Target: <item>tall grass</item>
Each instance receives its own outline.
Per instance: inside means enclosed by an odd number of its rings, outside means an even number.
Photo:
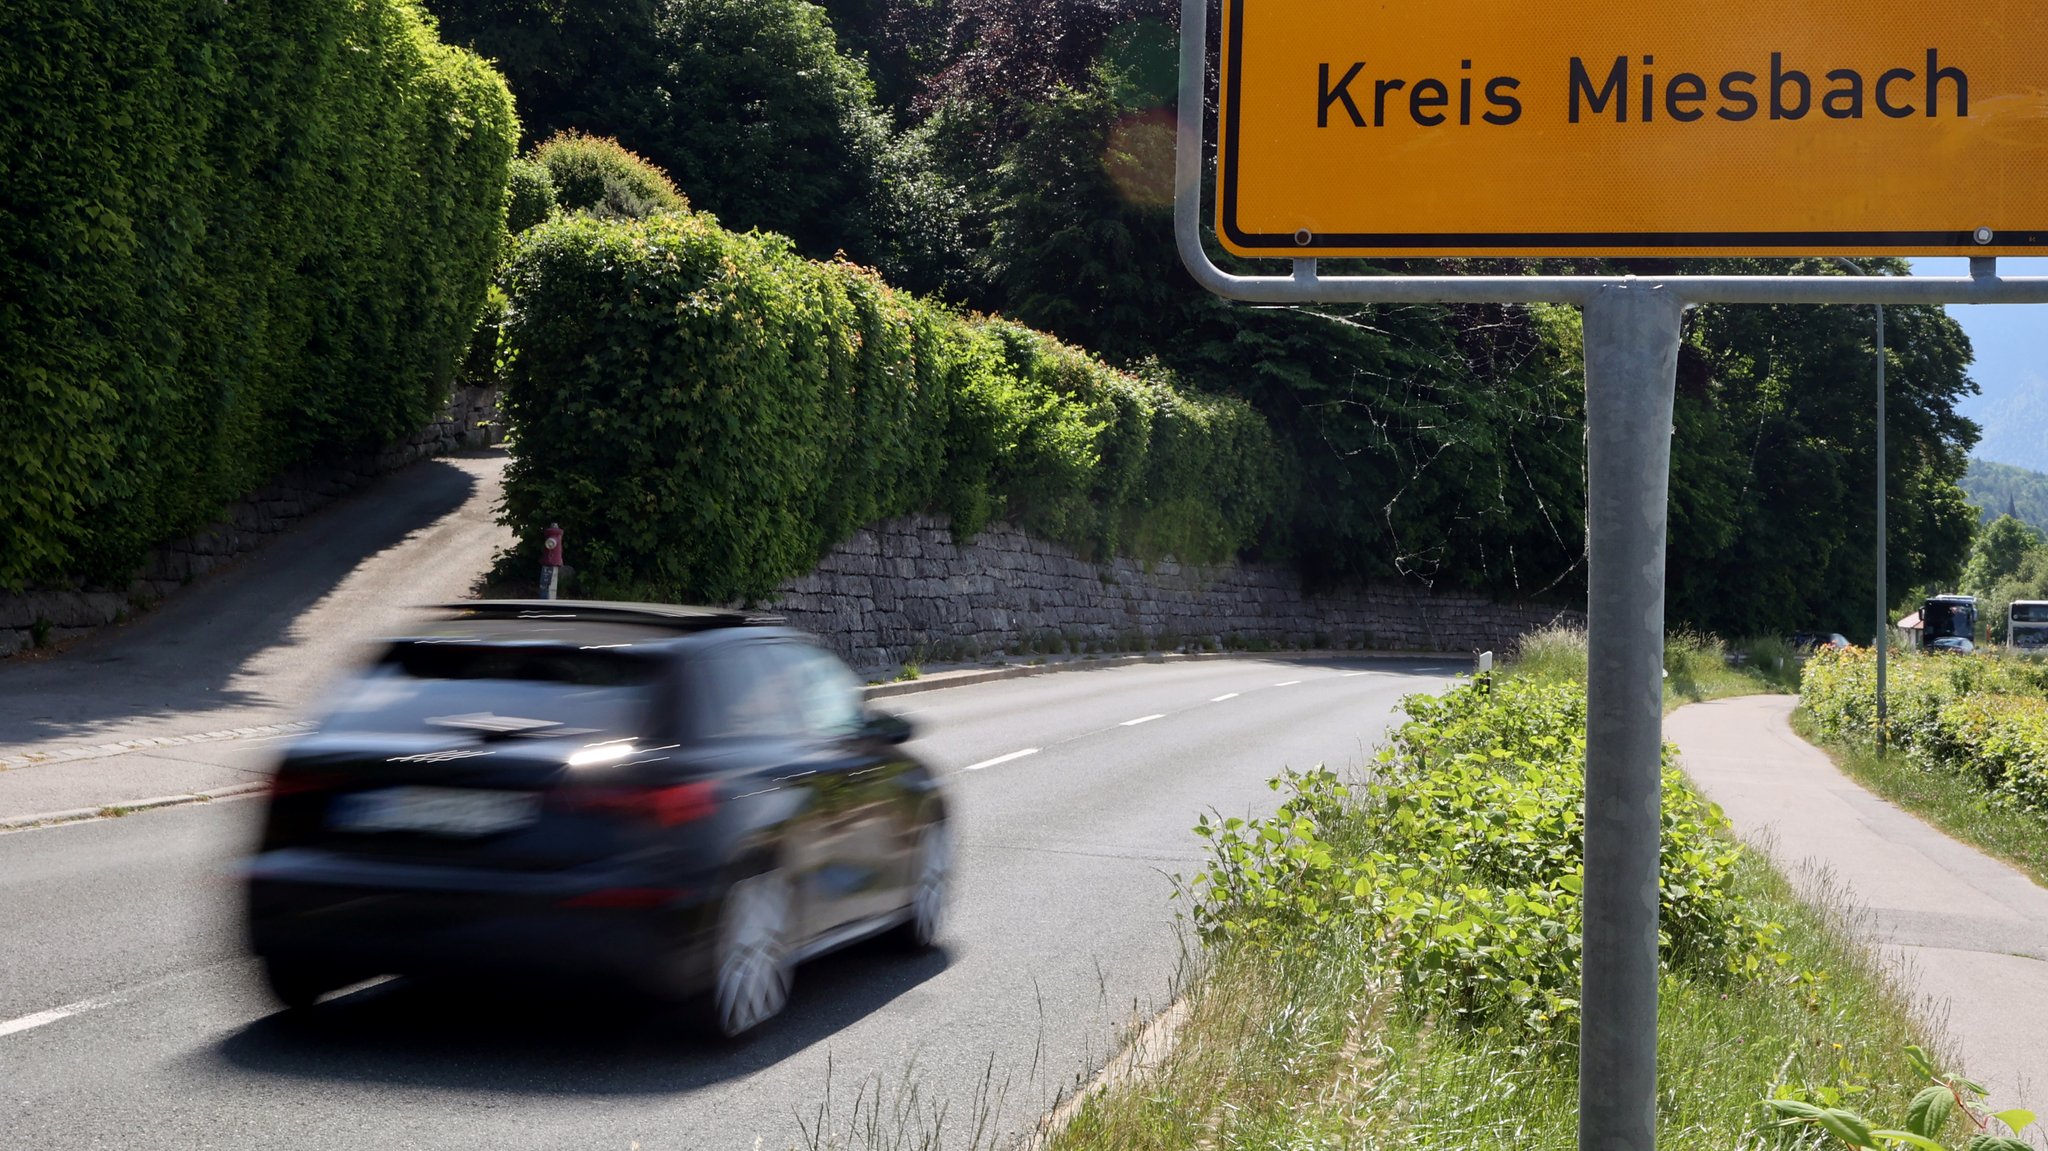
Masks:
[[[1799,659],[1786,642],[1774,637],[1757,637],[1730,644],[1711,634],[1680,630],[1666,637],[1664,664],[1666,710],[1690,702],[1740,695],[1797,691],[1799,681]],[[1509,666],[1514,675],[1547,683],[1585,680],[1587,673],[1587,636],[1583,628],[1555,625],[1523,636]]]
[[[1194,992],[1172,1056],[1152,1072],[1097,1096],[1048,1144],[1048,1151],[1186,1151],[1191,1148],[1356,1148],[1371,1151],[1571,1150],[1576,1147],[1577,1089],[1574,1046],[1563,1041],[1537,1046],[1414,1020],[1363,955],[1372,942],[1339,929],[1309,951],[1226,950]],[[1874,953],[1860,942],[1834,897],[1809,907],[1762,859],[1751,854],[1737,868],[1740,896],[1783,922],[1788,963],[1769,979],[1736,983],[1666,974],[1660,983],[1659,1143],[1676,1148],[1746,1149],[1783,1145],[1760,1101],[1783,1083],[1812,1098],[1831,1093],[1871,1115],[1902,1115],[1916,1085],[1901,1049],[1931,1042]]]

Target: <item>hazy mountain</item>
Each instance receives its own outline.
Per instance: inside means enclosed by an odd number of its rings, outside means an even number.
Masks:
[[[2003,378],[1991,378],[1982,362],[1971,371],[1985,394],[1960,404],[1958,409],[1981,425],[1984,434],[1973,452],[1974,458],[2012,466],[2015,470],[2048,468],[2048,374],[2016,365]],[[2039,470],[2028,470],[2026,474],[2040,476]]]

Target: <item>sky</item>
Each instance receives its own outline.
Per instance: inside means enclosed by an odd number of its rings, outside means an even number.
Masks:
[[[1993,461],[2048,472],[2048,304],[2023,305],[1947,305],[1947,310],[1969,336],[1977,359],[1969,372],[1983,392],[1960,403],[1960,411],[1984,427],[1985,436],[1973,454]],[[1948,276],[1967,275],[1966,258],[1916,258],[1910,261],[1916,274]],[[1998,263],[2000,276],[2048,276],[2048,258],[2001,258]]]

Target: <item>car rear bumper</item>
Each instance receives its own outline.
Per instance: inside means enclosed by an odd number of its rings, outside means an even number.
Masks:
[[[685,884],[614,868],[526,874],[358,860],[317,851],[287,850],[266,853],[245,865],[249,942],[259,956],[312,963],[360,974],[445,974],[484,977],[571,977],[614,983],[621,980],[661,994],[689,994],[709,985],[713,888],[710,878]]]

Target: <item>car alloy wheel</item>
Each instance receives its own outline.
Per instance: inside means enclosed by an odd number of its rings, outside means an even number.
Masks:
[[[948,827],[942,819],[925,825],[919,835],[916,858],[916,875],[911,907],[911,917],[906,926],[907,941],[917,947],[931,947],[936,941],[943,915],[951,866],[951,851]]]
[[[793,902],[791,886],[781,871],[773,870],[753,874],[734,883],[723,901],[718,925],[713,1003],[715,1022],[720,1032],[727,1037],[737,1037],[780,1013],[788,1001],[792,978],[787,945]]]

